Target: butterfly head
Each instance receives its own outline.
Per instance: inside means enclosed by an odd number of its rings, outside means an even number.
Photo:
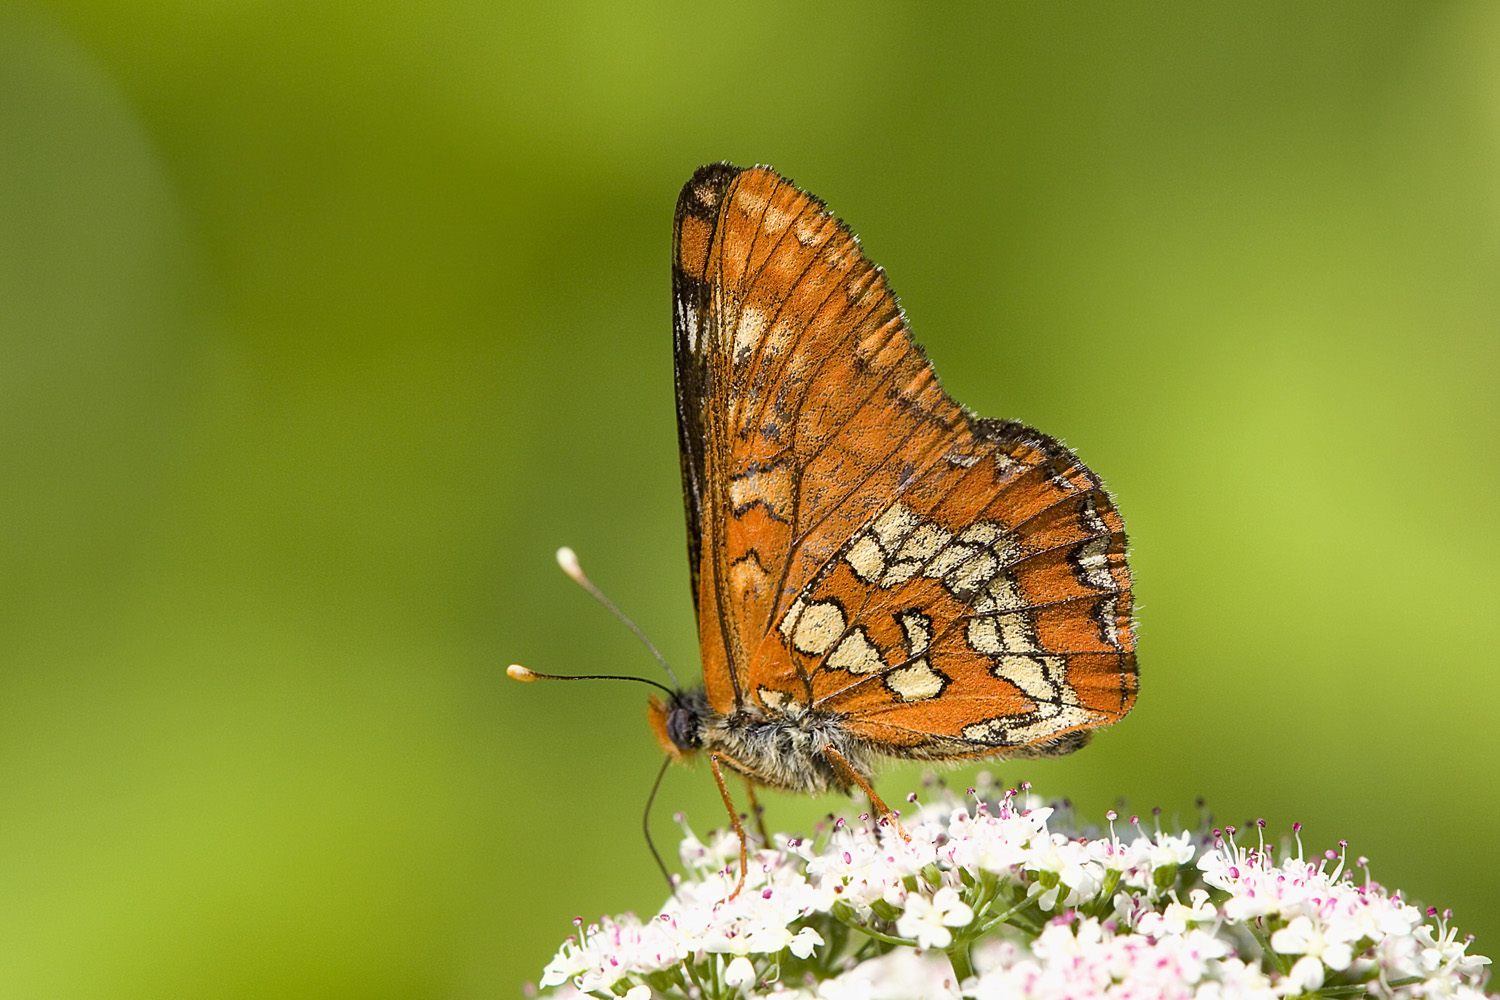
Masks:
[[[701,691],[678,691],[666,699],[651,697],[648,708],[648,716],[659,743],[674,758],[681,759],[694,753],[703,746],[703,727],[707,705],[706,695]]]

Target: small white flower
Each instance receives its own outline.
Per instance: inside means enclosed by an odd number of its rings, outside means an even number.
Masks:
[[[1278,986],[1277,992],[1284,996],[1308,992],[1322,987],[1326,978],[1325,966],[1316,956],[1306,955],[1297,961]]]
[[[936,841],[944,832],[942,827],[932,824],[924,824],[908,830],[909,839],[904,838],[892,831],[885,831],[881,842],[883,859],[897,879],[915,875],[938,860]]]
[[[805,959],[811,956],[816,948],[825,945],[825,941],[819,933],[811,927],[804,927],[798,933],[794,935],[788,946],[793,955],[799,958]]]
[[[1219,918],[1218,910],[1208,903],[1209,895],[1205,889],[1193,889],[1189,894],[1189,904],[1179,902],[1174,891],[1168,895],[1171,900],[1161,911],[1147,910],[1141,914],[1136,924],[1136,930],[1144,934],[1158,937],[1165,934],[1180,935],[1186,933],[1190,924],[1211,922]]]
[[[1319,925],[1307,916],[1297,916],[1289,924],[1272,935],[1270,941],[1272,948],[1283,954],[1300,954],[1318,959],[1331,970],[1339,971],[1347,967],[1352,960],[1352,950],[1348,939],[1343,939],[1337,928]]]
[[[1158,868],[1170,865],[1182,865],[1191,861],[1196,851],[1191,832],[1185,831],[1177,835],[1171,835],[1159,832],[1154,842],[1151,843],[1149,860],[1152,866]]]
[[[1457,929],[1440,925],[1435,934],[1432,927],[1424,925],[1418,928],[1413,937],[1419,948],[1417,961],[1423,970],[1429,974],[1440,970],[1458,973],[1463,976],[1477,977],[1490,962],[1488,958],[1479,955],[1471,956],[1466,954],[1467,942],[1456,942]]]
[[[725,969],[723,976],[724,983],[734,989],[741,989],[756,982],[756,975],[754,967],[750,960],[744,956],[739,956],[732,960]]]
[[[587,967],[588,963],[581,949],[574,946],[570,942],[562,947],[554,958],[545,968],[539,982],[539,986],[544,989],[562,984],[581,972]]]
[[[1060,884],[1043,894],[1042,908],[1050,910],[1056,907],[1061,888],[1066,888],[1066,894],[1061,900],[1062,906],[1076,906],[1093,898],[1103,885],[1104,867],[1091,858],[1087,846],[1060,834],[1053,834],[1044,843],[1033,849],[1030,860],[1024,866],[1031,870],[1056,874]]]
[[[906,909],[897,921],[897,932],[904,937],[914,939],[921,948],[947,948],[952,942],[952,934],[949,928],[966,926],[973,920],[974,912],[951,887],[943,887],[936,892],[930,902],[921,894],[910,894],[906,900]]]
[[[1211,849],[1199,852],[1192,834],[1156,831],[1125,842],[1072,829],[1032,796],[1008,793],[996,802],[939,798],[903,821],[912,841],[867,819],[840,821],[811,840],[786,840],[751,852],[744,890],[727,899],[737,879],[738,838],[726,831],[699,841],[688,832],[681,851],[688,873],[657,915],[644,921],[628,914],[587,925],[564,943],[541,976],[545,1000],[578,1000],[587,993],[639,1000],[661,997],[678,1000],[707,983],[754,1000],[771,991],[781,1000],[960,1000],[958,974],[968,1000],[994,1000],[1148,996],[1187,1000],[1271,1000],[1321,988],[1331,972],[1383,1000],[1446,997],[1480,1000],[1487,963],[1445,920],[1427,921],[1421,911],[1371,881],[1363,859],[1350,865],[1343,850],[1305,859],[1300,850],[1280,858],[1260,840],[1245,848],[1218,833]],[[1273,920],[1272,950],[1297,959],[1285,974],[1262,953],[1252,919]],[[893,934],[915,943],[868,958],[871,939],[889,941]],[[994,926],[974,941],[972,928],[959,941],[954,931],[978,920]],[[1098,898],[1108,881],[1113,898]]]

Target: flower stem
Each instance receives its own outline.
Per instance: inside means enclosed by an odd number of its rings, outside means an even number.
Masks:
[[[957,982],[960,985],[967,980],[974,977],[975,973],[969,952],[968,941],[956,940],[945,952],[953,968]]]
[[[977,937],[987,932],[999,923],[1011,921],[1035,903],[1034,898],[1026,898],[1007,909],[991,917],[989,911],[983,914],[987,919],[974,930],[972,936]],[[1026,925],[1029,930],[1030,920]]]
[[[885,934],[858,920],[854,917],[854,911],[846,904],[839,903],[834,905],[830,912],[838,920],[850,928],[884,943],[897,946],[915,947],[918,943],[913,939],[906,938]]]

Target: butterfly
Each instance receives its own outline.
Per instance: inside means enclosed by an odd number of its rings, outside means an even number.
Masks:
[[[651,700],[649,715],[658,740],[673,758],[705,754],[741,842],[739,892],[746,874],[745,834],[724,781],[726,769],[757,785],[803,792],[863,789],[882,818],[892,813],[870,785],[874,765],[882,757],[939,761],[1067,754],[1130,711],[1138,691],[1131,590],[1123,522],[1100,480],[1057,440],[1018,422],[977,417],[946,395],[881,270],[865,256],[854,233],[816,198],[770,169],[717,163],[700,168],[681,190],[674,219],[672,284],[676,403],[692,585],[705,685]]]

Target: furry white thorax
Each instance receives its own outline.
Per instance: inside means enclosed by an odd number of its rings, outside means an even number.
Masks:
[[[714,711],[702,689],[678,692],[665,707],[667,733],[679,752],[685,755],[700,751],[717,754],[724,765],[755,782],[779,789],[816,793],[837,789],[847,791],[855,786],[835,769],[823,749],[833,747],[860,775],[869,778],[875,756],[869,742],[847,730],[839,714],[815,711],[796,704],[778,712],[750,705],[728,715]]]

